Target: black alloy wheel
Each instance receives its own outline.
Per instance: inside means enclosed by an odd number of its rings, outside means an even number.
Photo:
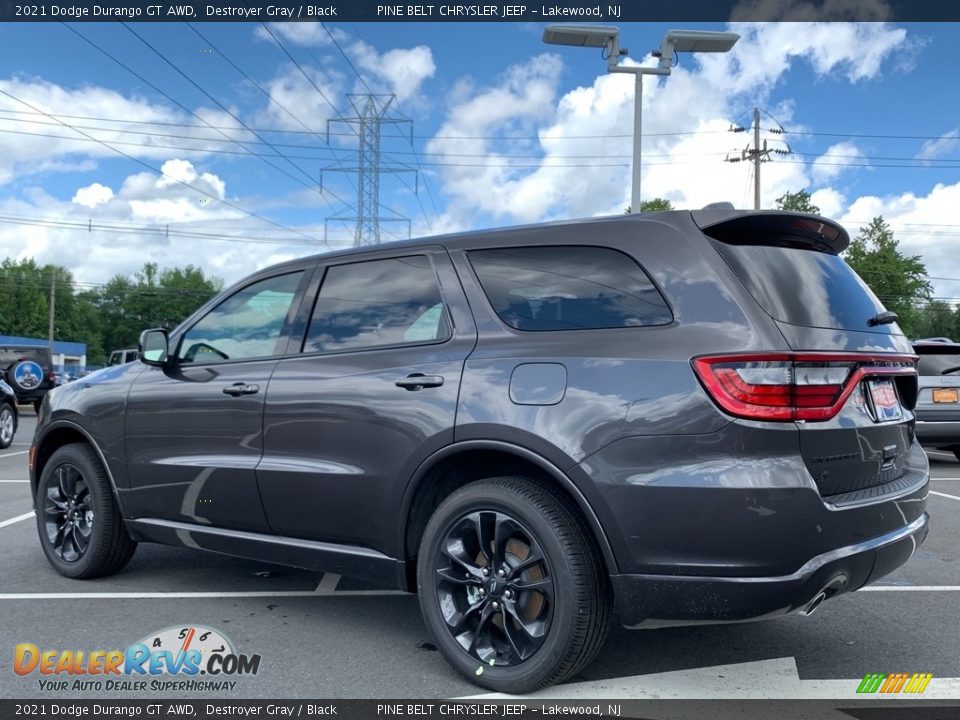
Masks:
[[[54,475],[56,481],[48,484],[44,498],[44,514],[46,535],[55,553],[65,562],[75,562],[81,559],[89,547],[96,517],[91,502],[90,490],[81,470],[73,464],[65,463],[57,466]]]
[[[480,511],[467,514],[452,524],[441,544],[437,559],[437,595],[443,617],[450,633],[464,650],[485,665],[512,666],[527,660],[541,647],[551,625],[555,596],[553,574],[538,541],[522,523],[507,513],[494,511]]]
[[[599,652],[608,631],[612,610],[612,596],[603,558],[588,525],[569,496],[541,480],[517,475],[474,480],[449,494],[434,511],[419,542],[417,566],[417,586],[423,619],[440,653],[463,676],[482,687],[505,693],[527,693],[576,675]]]
[[[91,446],[83,443],[64,445],[54,451],[42,466],[35,498],[36,518],[41,547],[52,566],[63,575],[74,578],[92,578],[111,574],[124,567],[133,555],[137,544],[128,533],[108,475],[100,458]]]

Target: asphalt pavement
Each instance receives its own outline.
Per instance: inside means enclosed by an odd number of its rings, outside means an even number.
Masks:
[[[32,642],[42,649],[108,650],[127,646],[166,628],[189,627],[216,629],[241,653],[262,655],[257,675],[236,676],[232,697],[314,698],[457,697],[482,692],[455,674],[436,652],[422,622],[415,596],[375,588],[349,579],[185,549],[141,544],[129,565],[115,576],[89,581],[69,580],[52,571],[39,547],[27,480],[27,454],[36,418],[26,408],[13,445],[0,453],[0,697],[56,699],[57,693],[40,689],[37,673],[21,678],[13,672],[14,646]],[[870,589],[828,600],[812,617],[795,616],[757,623],[636,631],[614,630],[600,657],[568,686],[551,689],[545,695],[643,697],[829,697],[848,689],[851,696],[866,672],[926,672],[935,675],[927,693],[960,699],[960,671],[960,464],[949,454],[931,453],[930,535],[909,563]],[[128,691],[71,691],[69,697],[132,697]],[[223,697],[221,691],[184,693],[192,697]],[[178,693],[146,691],[135,696],[175,697]]]

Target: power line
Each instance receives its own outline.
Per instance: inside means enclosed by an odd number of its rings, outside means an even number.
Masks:
[[[284,230],[304,237],[316,243],[317,239],[275,221],[243,208],[223,198],[216,194],[195,186],[185,181],[166,175],[160,170],[140,159],[112,146],[108,143],[92,137],[84,131],[72,128],[68,123],[61,123],[66,127],[75,131],[88,138],[92,139],[122,156],[146,168],[162,177],[166,177],[183,186],[200,193],[224,205],[251,217]],[[19,98],[0,87],[0,94],[35,110],[43,112],[28,102]]]

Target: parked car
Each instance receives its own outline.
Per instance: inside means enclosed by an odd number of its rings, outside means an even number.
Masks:
[[[419,593],[423,618],[445,658],[469,680],[496,691],[525,692],[575,676],[600,651],[614,611],[627,627],[739,621],[813,612],[825,600],[875,581],[905,563],[927,535],[928,461],[913,432],[918,378],[912,349],[894,319],[838,255],[850,242],[846,230],[825,218],[781,212],[748,212],[716,207],[460,234],[314,256],[261,270],[213,299],[175,330],[148,330],[141,337],[141,362],[103,369],[52,394],[37,424],[31,473],[42,549],[58,572],[77,579],[106,575],[126,565],[139,541],[180,545],[345,574]]]
[[[18,404],[32,404],[37,412],[44,397],[49,391],[58,385],[57,377],[53,369],[51,353],[48,347],[26,346],[0,346],[0,369],[6,382],[14,390]]]
[[[108,361],[108,366],[120,365],[135,361],[139,358],[139,352],[137,348],[127,348],[125,349],[119,349],[111,352]]]
[[[12,444],[18,425],[18,416],[16,395],[11,387],[4,381],[0,379],[0,449],[6,449]]]
[[[916,412],[916,430],[918,439],[925,445],[954,453],[960,461],[960,345],[949,340],[936,339],[927,341],[915,341],[913,348],[918,355],[919,391]]]

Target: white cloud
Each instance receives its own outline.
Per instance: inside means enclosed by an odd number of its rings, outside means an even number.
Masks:
[[[0,78],[0,89],[23,101],[18,102],[6,96],[0,96],[0,185],[17,178],[50,171],[90,170],[94,159],[118,157],[117,149],[128,155],[141,159],[166,159],[174,156],[200,158],[208,155],[207,149],[224,147],[219,143],[210,143],[211,139],[225,140],[224,135],[206,126],[197,118],[135,96],[129,97],[110,89],[92,85],[70,89],[42,79]],[[212,126],[238,128],[238,123],[225,113],[207,108],[197,108],[196,113]],[[126,122],[110,122],[50,117],[56,113],[95,118],[117,118]],[[104,129],[71,130],[70,124],[99,127]],[[200,127],[171,129],[167,123],[181,123]],[[243,138],[245,131],[226,130],[227,136]],[[178,148],[197,147],[196,152]],[[136,133],[122,132],[134,128]],[[92,136],[102,142],[91,141]]]
[[[350,51],[356,64],[362,69],[373,75],[374,83],[380,81],[388,91],[396,94],[398,103],[404,103],[416,98],[424,81],[435,76],[436,68],[431,49],[426,44],[407,49],[397,48],[380,54],[369,44],[359,41],[352,45]]]
[[[525,221],[620,212],[629,203],[633,115],[633,76],[604,73],[588,87],[578,87],[557,98],[557,88],[562,66],[557,56],[543,55],[509,69],[495,84],[478,87],[466,79],[454,87],[444,124],[427,146],[431,160],[451,164],[441,173],[453,217],[468,218],[478,211],[497,221]],[[884,24],[805,23],[747,24],[732,26],[744,36],[730,54],[684,56],[668,79],[645,78],[643,101],[643,198],[666,197],[679,207],[699,207],[710,202],[729,201],[739,206],[753,205],[748,163],[724,163],[727,154],[737,155],[750,139],[727,133],[731,117],[767,97],[796,62],[808,62],[818,77],[840,77],[851,84],[877,78],[885,65],[906,44],[906,31]],[[776,160],[761,167],[763,205],[769,207],[778,196],[836,176],[824,158],[817,166],[790,158]],[[533,142],[449,139],[493,135],[534,135]],[[776,109],[780,122],[791,122],[792,103],[784,102]],[[501,168],[509,156],[532,156],[510,168]],[[841,146],[835,151],[851,153],[851,146]],[[520,164],[533,164],[531,169],[516,168]]]
[[[863,152],[854,142],[844,141],[831,146],[820,156],[814,160],[812,167],[812,178],[818,183],[825,183],[835,179],[841,174],[866,163]]]
[[[811,193],[811,202],[815,205],[820,208],[820,214],[826,217],[838,217],[846,206],[846,197],[838,191],[832,188],[822,188]]]
[[[78,189],[70,202],[92,209],[111,200],[114,195],[112,189],[99,183],[95,182],[90,185]]]
[[[332,44],[328,34],[320,22],[310,21],[299,21],[297,22],[282,22],[268,23],[269,32],[261,25],[257,25],[254,32],[256,38],[270,42],[275,42],[274,38],[271,33],[283,42],[288,42],[295,45],[306,46],[319,46]]]
[[[257,114],[256,121],[262,126],[301,131],[307,128],[320,134],[326,133],[326,120],[335,116],[341,100],[343,77],[339,72],[327,69],[322,70],[311,66],[301,64],[303,71],[291,65],[267,83],[265,88],[273,101],[266,104]]]
[[[955,129],[945,133],[940,139],[924,142],[916,156],[917,159],[926,160],[930,160],[942,157],[950,154],[960,149],[960,130]]]

